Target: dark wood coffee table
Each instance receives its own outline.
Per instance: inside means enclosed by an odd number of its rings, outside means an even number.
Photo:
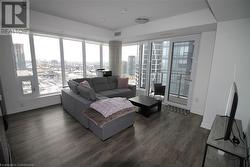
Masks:
[[[158,111],[161,111],[161,105],[162,101],[160,100],[156,100],[156,99],[152,97],[146,96],[140,95],[142,96],[138,96],[128,99],[133,105],[140,107],[140,111],[143,115],[148,117],[150,114],[150,112],[152,108],[157,106],[158,107]]]

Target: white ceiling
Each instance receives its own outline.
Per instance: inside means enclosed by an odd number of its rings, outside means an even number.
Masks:
[[[41,12],[65,18],[84,23],[90,24],[95,26],[102,27],[107,29],[114,30],[136,24],[134,21],[137,17],[145,16],[150,18],[150,20],[154,20],[173,16],[198,10],[203,9],[208,7],[205,0],[30,0],[31,9]],[[123,10],[127,10],[127,13],[123,14],[120,12]]]
[[[208,0],[209,5],[211,8],[217,21],[224,21],[236,19],[245,18],[250,17],[250,0]]]

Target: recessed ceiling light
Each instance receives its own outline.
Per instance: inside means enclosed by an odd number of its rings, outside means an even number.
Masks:
[[[149,18],[147,17],[139,17],[135,19],[135,22],[139,24],[144,24],[148,22],[149,22]]]
[[[126,14],[128,12],[127,8],[122,8],[120,13],[122,14]]]

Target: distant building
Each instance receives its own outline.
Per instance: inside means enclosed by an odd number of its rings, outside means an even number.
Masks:
[[[122,61],[122,74],[127,74],[127,62],[126,61]]]
[[[136,66],[135,61],[135,56],[128,56],[128,74],[131,75],[135,75]]]
[[[16,65],[18,70],[25,70],[26,68],[26,64],[24,52],[24,45],[22,44],[14,44],[14,50],[16,58]]]

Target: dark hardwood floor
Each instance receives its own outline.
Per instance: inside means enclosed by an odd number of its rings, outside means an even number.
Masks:
[[[200,167],[202,163],[204,148],[209,131],[204,129],[200,128],[202,117],[194,114],[185,115],[173,112],[169,112],[166,107],[162,106],[162,112],[155,113],[148,118],[146,118],[141,115],[137,114],[134,126],[127,129],[107,140],[103,142],[92,133],[82,126],[69,115],[59,105],[46,108],[34,110],[16,114],[10,116],[9,121],[9,127],[8,134],[9,140],[12,150],[15,163],[46,167],[54,167],[58,166],[73,167],[124,167],[160,167],[164,166],[171,167]]]

